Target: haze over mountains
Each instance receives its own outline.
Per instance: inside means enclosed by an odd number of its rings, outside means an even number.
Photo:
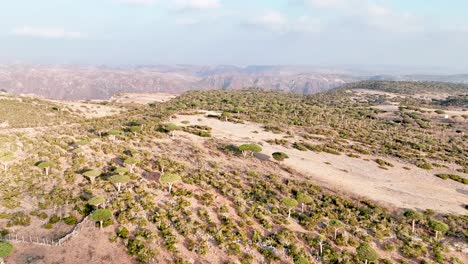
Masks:
[[[250,87],[306,94],[311,94],[331,89],[352,82],[371,79],[384,80],[435,81],[463,83],[468,83],[468,75],[431,75],[425,74],[403,75],[397,70],[381,71],[387,74],[377,75],[363,68],[343,69],[333,69],[310,66],[251,66],[241,67],[225,65],[217,66],[169,65],[126,67],[89,66],[67,66],[14,64],[14,65],[0,65],[0,87],[4,90],[17,94],[32,94],[46,98],[75,100],[82,99],[107,99],[118,93],[127,92],[151,92],[180,93],[188,90],[239,89]],[[424,71],[411,71],[417,73]]]

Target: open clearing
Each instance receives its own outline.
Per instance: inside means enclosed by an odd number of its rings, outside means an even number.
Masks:
[[[110,100],[110,101],[118,103],[128,103],[147,104],[157,102],[166,102],[178,96],[178,95],[173,94],[161,93],[124,93],[113,96]]]
[[[286,135],[264,131],[261,125],[252,123],[238,124],[221,121],[215,118],[209,118],[204,114],[178,116],[174,121],[177,125],[184,126],[183,121],[189,121],[189,125],[204,125],[212,128],[211,134],[215,138],[222,139],[235,144],[250,143],[257,143],[263,146],[263,154],[270,155],[275,152],[286,152],[290,158],[285,160],[284,164],[300,172],[310,176],[317,184],[334,190],[368,198],[375,201],[401,208],[430,209],[444,213],[466,214],[463,204],[468,204],[468,186],[454,181],[448,181],[437,178],[434,174],[440,172],[436,170],[427,171],[412,165],[404,163],[392,158],[384,158],[395,165],[387,170],[380,169],[374,161],[377,157],[363,155],[361,158],[353,158],[343,155],[336,155],[325,153],[306,152],[267,143],[266,140],[273,139],[283,139]],[[206,112],[206,114],[220,114],[213,112]],[[402,167],[408,167],[412,170],[407,170]]]
[[[376,90],[362,89],[354,89],[354,93],[358,95],[375,95],[388,96],[389,98],[393,98],[398,97],[405,98],[410,97],[420,99],[425,99],[429,100],[434,99],[445,99],[450,95],[446,93],[432,93],[428,92],[426,93],[409,95],[405,94],[400,94]]]
[[[77,101],[59,101],[51,100],[52,102],[63,105],[67,107],[77,114],[83,117],[88,118],[99,118],[119,114],[122,110],[114,106],[102,105],[93,103],[89,103]]]

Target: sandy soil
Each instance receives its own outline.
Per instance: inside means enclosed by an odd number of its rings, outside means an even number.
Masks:
[[[170,100],[178,96],[178,95],[173,94],[161,93],[123,93],[114,96],[109,100],[111,101],[119,103],[130,103],[145,104],[157,102],[165,102]]]
[[[449,95],[450,94],[442,93],[428,93],[422,94],[406,95],[387,92],[374,90],[362,89],[356,89],[352,91],[354,92],[358,95],[383,95],[387,96],[391,98],[398,97],[407,98],[405,97],[410,97],[420,99],[446,99]]]
[[[468,203],[468,186],[454,181],[448,181],[440,179],[434,176],[435,171],[427,171],[394,159],[384,158],[396,166],[382,171],[376,162],[363,160],[366,158],[373,160],[377,157],[362,157],[362,159],[351,158],[344,155],[335,155],[324,153],[305,152],[267,143],[268,139],[282,138],[287,135],[262,131],[262,126],[254,123],[238,124],[224,122],[214,118],[208,118],[204,115],[193,115],[191,116],[180,116],[173,121],[183,127],[182,121],[190,121],[189,125],[205,125],[211,127],[213,137],[227,140],[236,144],[252,142],[263,145],[262,153],[270,155],[274,152],[281,151],[287,153],[290,158],[284,161],[284,164],[300,172],[310,176],[312,180],[323,186],[355,195],[365,197],[372,200],[402,208],[429,209],[445,213],[465,214],[466,210],[462,206]],[[404,169],[403,166],[410,167],[410,171]],[[213,112],[206,112],[212,114],[217,114]]]
[[[73,238],[64,245],[59,247],[57,246],[47,246],[18,243],[14,243],[16,253],[21,251],[21,254],[13,254],[5,259],[6,263],[31,263],[38,264],[59,263],[64,264],[87,263],[91,264],[106,263],[135,263],[135,261],[128,255],[124,246],[120,243],[111,243],[108,238],[113,232],[112,228],[107,228],[101,231],[97,228],[92,226],[88,227],[81,231],[79,235]],[[87,242],[83,244],[83,241],[95,241],[92,244]],[[99,232],[99,236],[95,234]]]
[[[443,117],[445,115],[453,116],[457,116],[468,115],[468,111],[464,111],[461,109],[450,109],[446,110],[444,109],[442,110],[446,113],[444,114],[438,114],[433,111],[439,110],[435,108],[420,108],[421,110],[430,112],[430,115]],[[391,112],[395,112],[399,111],[399,105],[394,103],[393,104],[372,106],[374,107],[371,108],[378,109],[384,111]]]
[[[75,113],[80,115],[86,118],[97,118],[109,116],[118,114],[122,111],[119,108],[112,106],[89,103],[77,101],[64,101],[48,100],[57,104],[63,105],[70,109]]]
[[[428,112],[421,115],[427,118],[440,121],[444,120],[457,123],[461,125],[468,123],[468,120],[462,117],[464,115],[468,115],[468,111],[464,111],[460,109],[455,108],[446,110],[446,109],[442,110],[445,112],[443,114],[439,114],[435,112],[438,109],[423,108],[419,108],[422,110]],[[377,116],[384,119],[393,119],[399,117],[395,113],[399,111],[399,105],[394,103],[392,104],[386,104],[374,106],[371,108],[380,110],[385,111],[385,113],[381,113]]]
[[[357,89],[353,90],[353,92],[358,95],[382,95],[390,97],[388,98],[401,97],[407,97],[404,95],[399,95],[392,93],[382,91],[363,89]]]

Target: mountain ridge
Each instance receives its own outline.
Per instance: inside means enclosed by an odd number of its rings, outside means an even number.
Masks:
[[[366,80],[440,81],[444,81],[460,83],[468,83],[468,75],[360,75],[363,71],[332,70],[310,66],[273,66],[263,65],[240,67],[227,65],[213,66],[178,65],[163,65],[128,67],[123,67],[62,65],[0,65],[0,89],[16,94],[34,94],[41,97],[56,99],[78,100],[91,99],[108,99],[117,93],[134,93],[159,92],[177,94],[191,90],[213,90],[217,89],[230,90],[236,90],[248,87],[256,87],[264,89],[305,94],[312,94],[335,88],[350,83]]]

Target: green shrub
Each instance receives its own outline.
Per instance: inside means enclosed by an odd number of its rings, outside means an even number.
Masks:
[[[78,221],[76,217],[72,215],[68,215],[70,216],[67,216],[62,219],[65,224],[68,225],[73,225],[77,224]]]
[[[376,159],[375,162],[381,166],[383,167],[386,166],[390,167],[394,167],[394,165],[389,162],[386,161],[381,159]]]
[[[294,143],[293,144],[293,148],[295,148],[301,151],[307,151],[308,149],[305,145],[301,143],[296,142]]]
[[[129,231],[126,227],[122,226],[119,226],[117,230],[117,236],[121,238],[124,238],[125,239],[129,237]]]
[[[415,165],[417,165],[417,167],[427,170],[431,170],[433,169],[431,164],[426,162],[419,162]]]
[[[464,178],[458,175],[450,174],[436,174],[436,176],[440,178],[445,180],[450,179],[454,180],[455,181],[459,182],[463,184],[468,184],[468,179],[466,178]]]
[[[58,223],[61,219],[59,216],[55,215],[54,215],[50,217],[48,221],[48,223],[53,224]]]
[[[275,160],[280,161],[282,161],[290,157],[285,153],[281,152],[276,152],[272,154],[272,156]]]
[[[29,226],[31,221],[30,217],[26,214],[23,212],[15,212],[9,216],[9,220],[7,224],[8,227],[15,226]]]

